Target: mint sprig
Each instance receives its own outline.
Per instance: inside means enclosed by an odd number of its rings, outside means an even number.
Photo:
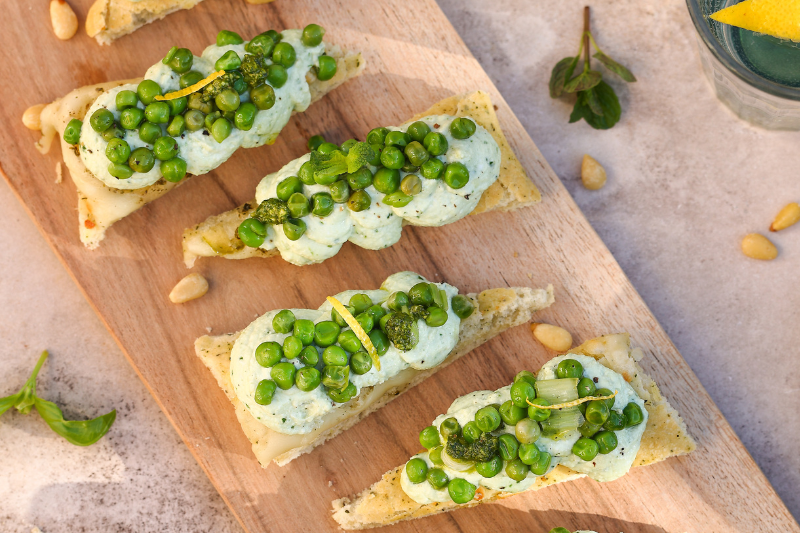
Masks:
[[[347,154],[339,150],[335,150],[324,154],[317,151],[312,151],[310,159],[314,176],[323,180],[329,178],[345,173],[353,173],[365,166],[377,156],[369,144],[365,142],[359,142],[351,146]]]
[[[636,78],[629,69],[613,59],[600,49],[591,33],[589,18],[590,8],[586,5],[584,13],[584,31],[581,38],[581,43],[577,56],[565,58],[558,62],[552,71],[548,89],[552,98],[558,98],[570,94],[576,94],[576,102],[570,117],[570,124],[583,119],[595,129],[609,129],[617,123],[621,116],[621,107],[614,89],[602,79],[602,72],[591,70],[590,54],[592,45],[596,50],[594,57],[609,70],[627,82],[635,82]],[[580,73],[573,77],[575,70],[584,54],[583,67]]]

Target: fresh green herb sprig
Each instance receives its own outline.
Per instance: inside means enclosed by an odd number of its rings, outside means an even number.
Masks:
[[[595,129],[609,129],[617,123],[621,116],[621,107],[614,89],[602,79],[602,72],[591,70],[590,55],[592,46],[597,50],[593,56],[609,70],[627,82],[635,82],[636,78],[629,69],[614,60],[600,49],[591,33],[589,23],[589,7],[586,5],[584,15],[584,31],[581,38],[581,43],[577,56],[565,58],[558,62],[552,72],[549,84],[550,96],[555,99],[568,94],[575,94],[577,98],[569,122],[573,123],[583,119]],[[583,53],[584,59],[582,71],[577,75],[572,77]]]
[[[353,173],[357,171],[374,159],[376,154],[367,142],[356,142],[349,150],[347,154],[337,150],[324,154],[315,151],[311,153],[311,162],[315,178],[324,178],[336,176],[345,173]]]
[[[39,371],[49,354],[45,350],[41,355],[30,377],[23,388],[17,393],[0,399],[0,416],[14,406],[21,414],[28,414],[34,406],[39,414],[52,430],[73,444],[80,446],[87,446],[95,443],[108,432],[116,417],[116,410],[91,420],[81,421],[70,421],[64,420],[62,411],[55,403],[42,399],[36,395],[36,379]]]

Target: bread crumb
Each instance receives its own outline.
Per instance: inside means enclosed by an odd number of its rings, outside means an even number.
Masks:
[[[208,327],[208,326],[204,329],[208,332],[206,333],[211,333],[212,331],[212,327]]]
[[[42,533],[40,529],[38,527],[34,526],[31,530],[31,533]]]
[[[533,276],[532,273],[527,273],[527,276],[530,278],[528,279],[532,279]]]
[[[328,482],[328,487],[332,487],[333,485],[333,483],[330,479]]]
[[[514,256],[515,258],[519,256],[518,252],[515,251],[513,254],[513,258]]]
[[[57,162],[55,167],[56,173],[56,178],[55,183],[58,184],[62,183],[63,179],[63,172],[61,162]]]

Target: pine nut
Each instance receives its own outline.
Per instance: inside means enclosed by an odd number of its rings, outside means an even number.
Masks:
[[[588,155],[584,155],[581,168],[581,178],[585,188],[591,190],[597,190],[603,187],[606,183],[607,177],[606,172],[604,169],[595,159]]]
[[[568,350],[572,347],[573,340],[571,334],[566,329],[553,325],[542,323],[535,323],[531,325],[532,333],[537,340],[548,349],[558,352],[564,352]]]
[[[743,238],[741,245],[742,252],[747,256],[755,259],[768,261],[776,258],[778,254],[778,250],[771,241],[762,235],[756,233],[752,233]]]
[[[785,229],[800,221],[800,205],[797,203],[790,203],[783,208],[777,215],[770,227],[770,231],[775,232]]]
[[[209,286],[207,281],[203,276],[198,273],[191,273],[179,281],[172,290],[169,295],[169,299],[174,303],[183,303],[201,297],[207,293]]]
[[[78,28],[78,20],[76,15],[68,3],[64,0],[51,0],[50,5],[50,13],[52,26],[56,37],[62,40],[67,40],[74,36]]]
[[[41,113],[46,104],[37,104],[26,109],[22,117],[23,124],[28,128],[32,130],[41,130]]]

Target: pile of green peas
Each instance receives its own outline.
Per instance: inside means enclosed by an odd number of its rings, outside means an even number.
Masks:
[[[134,172],[149,173],[158,159],[162,176],[169,182],[180,182],[186,175],[188,164],[178,156],[179,148],[174,138],[184,136],[185,132],[203,131],[220,143],[230,136],[234,128],[246,131],[251,129],[259,111],[272,109],[276,99],[273,87],[280,88],[289,80],[287,70],[296,62],[296,52],[290,44],[281,41],[282,35],[273,29],[253,38],[245,47],[246,53],[244,59],[230,49],[215,62],[215,71],[224,70],[226,74],[205,87],[187,96],[169,100],[156,101],[156,96],[162,96],[162,88],[154,80],[143,80],[135,91],[123,90],[116,95],[115,104],[120,113],[119,124],[109,109],[97,109],[90,118],[90,126],[107,140],[106,155],[109,160],[108,172],[118,179],[129,179]],[[189,49],[173,47],[161,61],[179,75],[181,90],[191,86],[206,78],[202,73],[192,70],[194,56]],[[311,24],[304,28],[301,39],[305,46],[319,46],[325,32],[319,25]],[[321,56],[316,72],[318,79],[331,79],[337,72],[336,60],[328,56]],[[65,129],[63,137],[66,142],[74,145],[79,142],[82,122],[73,118]],[[235,32],[222,30],[217,35],[216,46],[243,44],[243,38]],[[132,150],[125,140],[126,131],[137,130],[140,139],[153,147],[142,147]],[[241,102],[241,95],[249,90],[251,102]],[[245,64],[256,66],[243,72]]]
[[[422,458],[414,458],[406,464],[406,472],[411,483],[427,482],[438,491],[446,487],[454,503],[468,503],[474,496],[476,487],[462,478],[453,490],[450,485],[460,478],[450,480],[443,469],[442,453],[447,448],[448,439],[463,438],[468,444],[478,441],[484,433],[494,432],[506,426],[514,426],[514,434],[504,433],[498,435],[497,454],[488,461],[474,463],[474,468],[482,477],[492,478],[504,470],[507,476],[516,481],[523,481],[531,471],[538,476],[545,475],[553,461],[550,453],[539,449],[535,443],[544,434],[550,437],[542,427],[554,412],[540,407],[551,405],[547,400],[537,397],[535,376],[530,371],[522,371],[516,375],[510,390],[511,399],[501,404],[493,404],[479,409],[472,420],[462,427],[455,417],[446,418],[438,429],[434,426],[427,427],[419,433],[420,444],[427,449],[433,468],[429,468]],[[638,404],[631,402],[621,411],[613,410],[614,398],[604,400],[592,400],[580,406],[586,420],[577,428],[582,435],[573,446],[572,453],[589,462],[599,454],[611,453],[617,445],[616,431],[643,423],[643,414]],[[578,397],[609,396],[613,394],[609,389],[597,388],[592,379],[585,377],[582,365],[574,359],[564,359],[556,367],[556,379],[575,379]]]
[[[336,403],[346,403],[357,394],[356,386],[349,380],[350,374],[363,375],[372,369],[373,361],[354,332],[334,308],[330,320],[315,323],[306,319],[297,319],[290,310],[281,310],[273,317],[272,326],[276,333],[289,334],[281,344],[270,340],[261,344],[254,350],[257,364],[270,369],[270,379],[261,380],[256,387],[254,398],[258,405],[270,405],[277,389],[288,390],[295,386],[302,391],[309,392],[323,386],[328,397]],[[351,297],[346,307],[369,337],[379,356],[384,356],[392,343],[385,330],[388,319],[395,313],[391,302],[410,301],[406,293],[393,293],[388,300],[389,310],[371,299],[367,294],[357,293]],[[465,297],[458,295],[452,299],[454,310],[468,316],[474,308],[471,302]],[[408,294],[415,295],[426,291],[412,287]],[[447,313],[443,319],[437,318],[435,322],[438,327],[447,321]],[[300,369],[294,363],[296,359],[303,365]],[[430,293],[430,284],[424,284]]]
[[[258,212],[239,226],[238,236],[246,246],[257,248],[265,241],[267,224],[281,224],[288,240],[299,240],[308,228],[302,218],[311,214],[323,218],[329,216],[337,204],[346,204],[351,211],[360,212],[369,209],[373,200],[366,190],[370,185],[384,195],[381,202],[392,207],[405,207],[422,191],[422,179],[441,179],[453,189],[460,189],[469,182],[469,171],[464,164],[457,162],[445,164],[438,157],[447,153],[448,141],[442,133],[432,131],[426,122],[418,121],[409,125],[406,132],[389,130],[383,127],[372,129],[365,140],[373,148],[374,158],[368,166],[377,167],[374,173],[367,165],[354,172],[324,177],[315,176],[311,161],[304,162],[296,176],[289,176],[277,185],[277,198],[271,198],[261,202],[280,202],[284,216],[269,219],[259,218]],[[322,136],[316,135],[308,140],[308,149],[324,154],[341,151],[345,156],[358,141],[350,138],[339,146],[325,141]],[[450,134],[457,139],[469,139],[477,131],[475,122],[467,118],[456,118],[449,126]],[[328,186],[329,192],[313,193],[310,198],[303,194],[303,184]]]

